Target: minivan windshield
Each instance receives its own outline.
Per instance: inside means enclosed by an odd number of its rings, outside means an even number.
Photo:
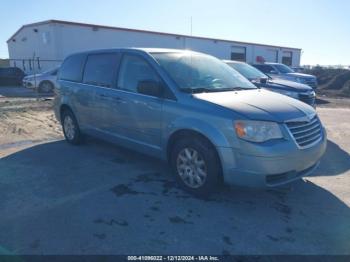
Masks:
[[[250,80],[265,78],[267,78],[269,77],[254,67],[249,65],[245,63],[228,62],[226,63],[245,77]]]
[[[294,73],[294,71],[289,67],[283,64],[275,64],[274,66],[276,67],[279,72],[284,74],[289,73]]]
[[[206,92],[225,91],[243,89],[253,89],[257,88],[236,71],[218,59],[211,56],[188,51],[186,52],[152,53],[152,56],[157,60],[160,65],[176,83],[180,89],[185,91],[189,90],[192,92]]]

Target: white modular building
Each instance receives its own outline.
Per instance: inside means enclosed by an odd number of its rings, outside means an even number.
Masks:
[[[125,47],[151,47],[164,48],[187,49],[206,53],[215,56],[220,59],[245,61],[249,63],[274,62],[279,62],[297,68],[300,64],[301,49],[297,48],[279,46],[220,39],[149,31],[81,23],[56,20],[49,20],[41,22],[24,25],[10,37],[7,41],[11,66],[15,66],[21,68],[28,74],[47,70],[60,65],[64,58],[71,53],[88,50],[97,49]]]

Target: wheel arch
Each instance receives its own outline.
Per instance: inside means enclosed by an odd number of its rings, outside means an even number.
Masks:
[[[211,148],[214,152],[217,159],[219,163],[220,171],[220,178],[223,179],[222,165],[222,161],[219,153],[215,145],[211,139],[207,136],[201,132],[197,130],[185,128],[181,129],[179,129],[172,133],[169,137],[168,142],[167,140],[166,153],[167,161],[169,162],[171,157],[171,153],[177,141],[180,139],[191,137],[198,137],[206,141]]]
[[[74,113],[71,107],[67,104],[62,104],[60,107],[59,114],[60,112],[60,118],[62,122],[62,115],[64,111],[69,111],[73,113],[74,115]]]
[[[45,79],[43,80],[41,80],[37,86],[38,89],[40,89],[42,85],[43,84],[47,82],[48,83],[53,87],[51,88],[55,88],[55,86],[53,82],[49,80]]]

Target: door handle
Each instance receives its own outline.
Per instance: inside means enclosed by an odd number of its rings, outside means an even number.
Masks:
[[[118,103],[121,103],[125,100],[121,98],[122,97],[114,96],[110,96],[106,94],[99,94],[99,97],[104,98],[102,99],[112,100]]]

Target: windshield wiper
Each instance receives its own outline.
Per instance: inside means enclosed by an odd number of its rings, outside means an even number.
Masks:
[[[242,90],[255,89],[253,88],[245,87],[241,87],[237,86],[239,87],[221,88],[206,88],[202,87],[196,88],[189,88],[191,87],[185,88],[180,88],[180,90],[189,93],[201,93],[208,92],[206,93],[213,92],[220,92],[231,91]]]
[[[180,88],[181,91],[188,93],[198,93],[209,92],[212,90],[210,89],[201,87],[199,88],[195,88],[187,87],[185,88]]]
[[[242,90],[246,90],[257,89],[254,87],[255,88],[246,87],[236,86],[238,87],[234,87],[230,88],[231,91]]]

